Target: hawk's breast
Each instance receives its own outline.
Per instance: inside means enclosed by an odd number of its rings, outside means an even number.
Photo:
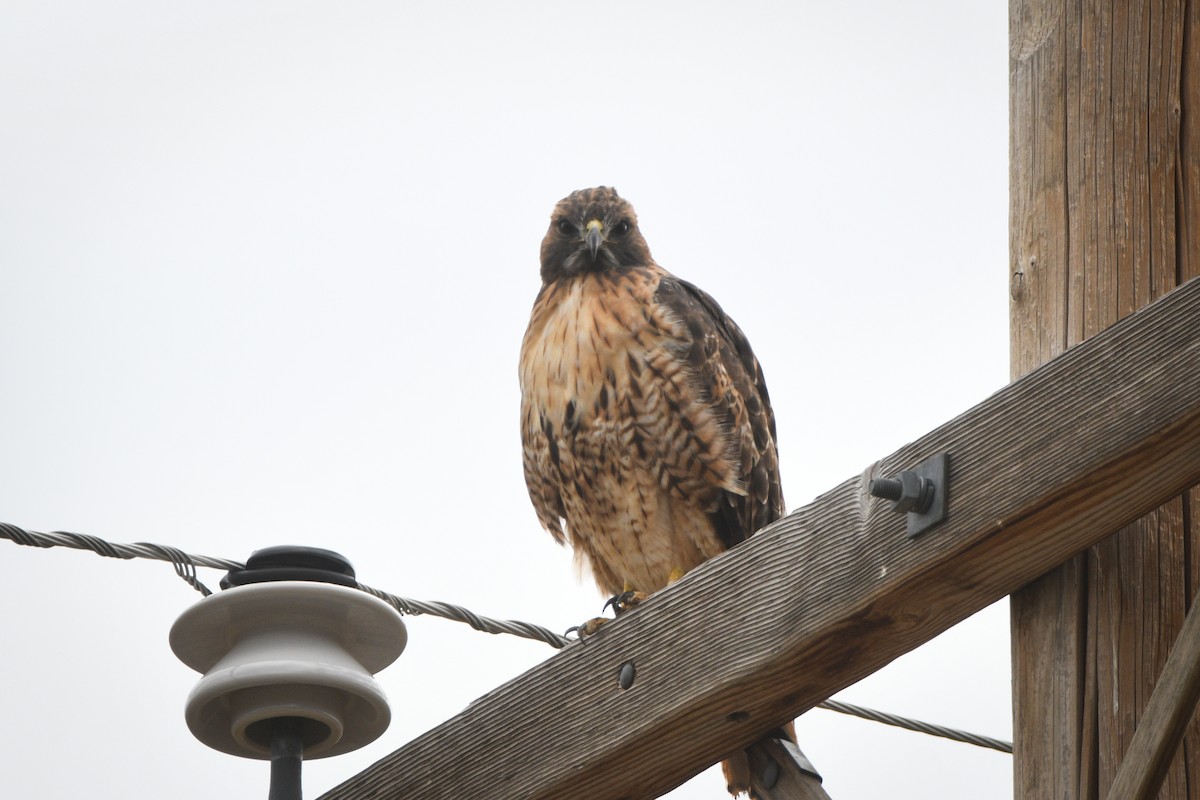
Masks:
[[[663,338],[675,338],[674,325],[649,313],[649,299],[657,282],[650,274],[634,273],[624,281],[591,273],[549,286],[539,301],[522,347],[521,385],[528,402],[540,412],[542,425],[548,422],[560,430],[575,429],[585,420],[605,414],[618,398],[628,394],[630,378],[639,379],[639,366],[647,363],[651,349],[662,346]]]
[[[664,271],[652,268],[588,274],[548,284],[539,295],[521,351],[522,431],[529,491],[542,523],[562,537],[559,518],[566,520],[566,536],[605,591],[618,592],[628,587],[651,592],[665,585],[670,574],[684,572],[723,549],[708,518],[722,489],[737,489],[736,464],[729,459],[729,440],[683,358],[688,343],[685,325],[653,298]]]

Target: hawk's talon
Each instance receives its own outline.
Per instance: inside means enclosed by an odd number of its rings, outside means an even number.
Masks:
[[[601,612],[607,611],[610,606],[613,610],[615,618],[622,614],[643,602],[648,595],[635,591],[625,591],[608,599]],[[572,633],[576,633],[576,639],[582,642],[597,632],[600,627],[611,620],[606,617],[600,616],[589,620],[580,625],[569,628],[564,635],[568,636]]]
[[[610,620],[604,617],[598,617],[589,620],[578,626],[573,626],[566,631],[564,635],[569,636],[572,632],[576,633],[576,641],[585,642],[587,638],[595,634],[601,626]]]
[[[629,610],[639,605],[646,599],[647,595],[637,591],[630,590],[621,593],[612,597],[606,602],[603,610],[607,610],[611,606],[614,612],[614,616],[619,616]]]

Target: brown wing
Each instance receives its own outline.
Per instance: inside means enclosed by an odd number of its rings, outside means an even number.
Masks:
[[[561,544],[567,542],[560,521],[566,514],[558,484],[553,477],[557,474],[558,460],[554,438],[543,433],[523,437],[523,464],[527,488],[540,523]],[[522,431],[530,430],[532,423],[532,415],[537,413],[528,405],[523,411]]]
[[[692,379],[727,433],[730,459],[738,465],[739,481],[745,494],[722,489],[719,505],[711,516],[716,531],[726,547],[732,547],[782,515],[784,507],[778,464],[775,421],[761,367],[742,331],[711,296],[686,281],[667,275],[661,279],[654,299],[669,308],[686,328],[690,340],[679,355],[688,363]]]
[[[530,336],[528,332],[522,347],[521,371],[522,389],[521,426],[524,474],[528,491],[540,523],[561,544],[566,544],[566,538],[560,521],[566,514],[557,478],[559,469],[559,456],[555,437],[546,435],[545,422],[532,401],[532,394],[526,385],[534,380],[526,374],[532,370],[525,364],[528,358],[539,372],[548,367],[540,358],[529,358],[527,353]],[[533,320],[538,321],[538,311],[547,301],[547,287],[543,286],[535,301]]]

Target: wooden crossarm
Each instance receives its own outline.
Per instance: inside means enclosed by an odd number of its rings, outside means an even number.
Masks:
[[[1021,379],[721,556],[704,564],[582,644],[573,644],[323,796],[328,800],[468,798],[648,798],[657,796],[1036,577],[1200,480],[1200,280],[1191,282]],[[871,477],[891,476],[942,450],[951,453],[949,520],[914,540],[905,536],[905,519],[865,491]],[[953,365],[939,364],[936,341],[928,342],[927,387],[940,370],[952,381]],[[618,673],[626,661],[637,667],[631,688],[619,688]]]

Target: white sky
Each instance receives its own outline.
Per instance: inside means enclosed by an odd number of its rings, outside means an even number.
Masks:
[[[523,619],[561,630],[597,613],[603,599],[537,525],[522,482],[518,432],[517,350],[538,285],[538,246],[554,202],[575,188],[610,183],[633,202],[657,261],[714,294],[747,332],[763,364],[778,418],[785,495],[793,509],[999,389],[1007,380],[1007,27],[1005,3],[720,3],[232,2],[4,0],[0,19],[0,519],[35,530],[70,530],[241,560],[261,546],[299,542],[345,553],[364,582],[409,597],[458,603],[490,616]],[[188,733],[181,709],[198,677],[175,659],[166,642],[171,622],[199,597],[162,564],[0,544],[3,656],[0,660],[0,797],[265,798],[268,766],[210,751]],[[392,728],[362,752],[305,764],[306,797],[315,797],[545,658],[551,648],[435,619],[409,619],[409,650],[379,677],[394,704]],[[1010,757],[815,710],[800,720],[801,743],[835,798],[1010,798]],[[838,695],[846,700],[1006,738],[1011,736],[1006,602]],[[710,770],[670,795],[674,800],[722,798],[720,774]]]

